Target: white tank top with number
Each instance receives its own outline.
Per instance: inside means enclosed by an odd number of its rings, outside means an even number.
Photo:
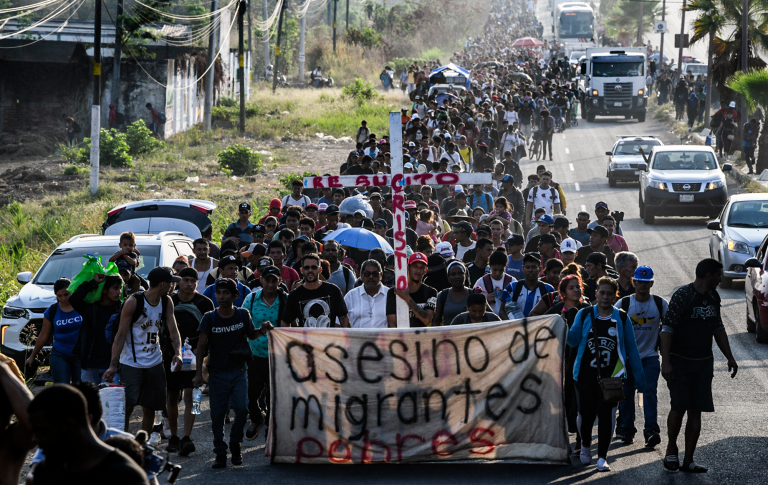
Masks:
[[[126,339],[120,358],[121,364],[137,368],[150,368],[162,363],[162,355],[159,342],[159,334],[162,312],[162,302],[158,301],[156,306],[152,306],[144,297],[144,306],[142,314],[135,323],[131,324],[131,329]]]

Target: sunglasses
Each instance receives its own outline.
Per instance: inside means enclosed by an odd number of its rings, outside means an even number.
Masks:
[[[318,270],[319,266],[315,265],[311,265],[313,266],[303,266],[302,269],[304,270],[311,271]]]
[[[254,234],[253,237],[257,239],[261,239],[265,238],[265,235],[263,234]]]
[[[376,277],[380,276],[380,272],[379,271],[376,271],[372,272],[363,272],[362,275],[363,277],[368,278],[372,277]]]

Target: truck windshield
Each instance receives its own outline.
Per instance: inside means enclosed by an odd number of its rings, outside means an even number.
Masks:
[[[665,151],[656,155],[653,161],[653,169],[658,170],[716,170],[718,166],[713,154],[706,152]]]
[[[604,62],[597,62],[593,63],[593,77],[634,77],[643,75],[643,61],[632,62],[618,62],[614,63]]]
[[[561,37],[580,37],[591,38],[594,36],[593,29],[593,14],[590,12],[578,11],[580,12],[562,12],[560,15],[560,22],[559,31]]]

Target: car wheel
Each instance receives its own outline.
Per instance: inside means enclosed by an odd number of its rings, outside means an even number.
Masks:
[[[721,270],[721,282],[719,286],[724,289],[728,289],[732,287],[733,279],[731,278],[726,277],[724,273],[724,270]],[[718,258],[721,264],[722,264],[722,258]]]
[[[645,207],[641,197],[639,197],[639,212],[640,218],[644,218]]]
[[[609,175],[608,178],[609,186],[613,188],[617,186],[617,182],[616,182],[615,178]]]
[[[756,329],[756,325],[754,320],[750,318],[750,317],[749,313],[747,308],[746,315],[747,329],[748,333],[755,333]],[[756,315],[756,305],[752,305]],[[748,309],[749,302],[747,303],[747,307]]]
[[[653,225],[655,221],[655,216],[651,211],[650,209],[646,208],[645,208],[643,216],[643,220],[646,225]]]
[[[624,118],[627,119],[631,119],[632,117],[632,115],[630,114],[626,115],[624,115]]]
[[[638,122],[642,123],[645,122],[646,117],[646,113],[645,112],[641,112],[636,116],[638,121]]]
[[[755,327],[756,341],[760,343],[768,343],[768,330],[764,329],[761,324],[759,310],[757,303],[755,302],[754,306],[755,320]]]

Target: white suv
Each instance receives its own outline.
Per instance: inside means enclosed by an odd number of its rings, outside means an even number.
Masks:
[[[83,256],[87,254],[102,256],[102,262],[106,265],[109,257],[119,250],[119,236],[107,236],[87,234],[73,237],[55,249],[33,277],[30,271],[17,274],[17,279],[23,286],[19,293],[10,298],[3,307],[0,322],[0,351],[14,359],[22,370],[28,353],[34,346],[37,334],[42,327],[43,314],[56,300],[53,291],[53,283],[60,277],[73,278],[79,271],[84,261]],[[137,273],[146,278],[150,270],[157,266],[171,266],[177,257],[193,255],[192,240],[180,232],[168,231],[152,235],[136,235],[136,245],[141,254],[139,260],[140,264]]]
[[[729,199],[724,172],[731,171],[732,165],[727,163],[720,167],[713,149],[708,146],[684,145],[665,145],[653,147],[648,159],[647,169],[640,174],[639,208],[640,216],[646,224],[653,224],[656,216],[700,216],[716,219]]]

